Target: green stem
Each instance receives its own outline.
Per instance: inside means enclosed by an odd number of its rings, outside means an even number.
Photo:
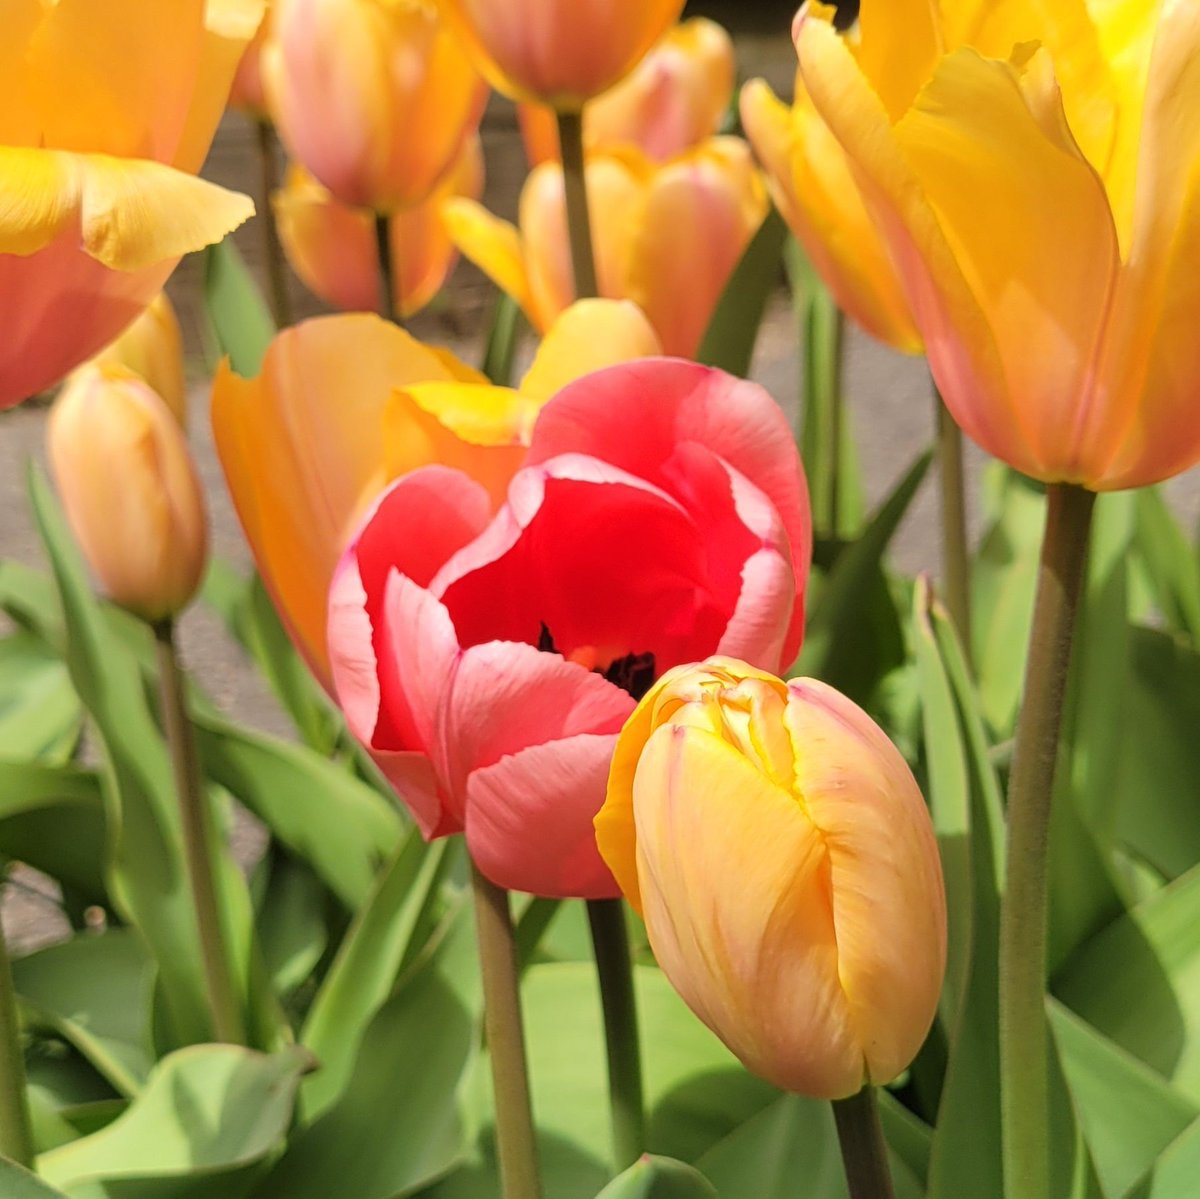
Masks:
[[[600,988],[605,1029],[613,1146],[616,1167],[619,1173],[635,1162],[645,1150],[645,1123],[639,1035],[631,958],[622,900],[588,900],[587,908]]]
[[[828,508],[830,532],[834,539],[840,541],[841,449],[844,417],[843,372],[845,353],[845,317],[840,307],[834,307],[833,312],[833,326],[828,335],[831,342],[828,385],[829,421],[829,435]]]
[[[217,895],[211,818],[203,793],[192,725],[187,715],[183,679],[175,643],[173,622],[168,619],[154,625],[160,681],[162,711],[178,799],[185,860],[199,937],[204,978],[213,1034],[218,1041],[234,1044],[245,1044],[245,1030],[223,934]]]
[[[1048,505],[1023,693],[1008,789],[1006,875],[1000,918],[999,978],[1002,1138],[1006,1199],[1049,1199],[1049,1109],[1045,983],[1047,944],[1047,856],[1051,806],[1067,675],[1083,577],[1095,494],[1071,484],[1051,484],[1047,489]]]
[[[941,510],[942,550],[946,605],[958,633],[969,663],[971,655],[970,588],[970,563],[968,546],[962,433],[935,387],[934,394]]]
[[[875,1088],[867,1084],[855,1095],[832,1103],[850,1199],[895,1199],[888,1161],[887,1148],[880,1121]]]
[[[25,1167],[32,1167],[34,1155],[23,1055],[14,988],[3,930],[0,925],[0,1157],[9,1159]]]
[[[559,111],[557,117],[569,236],[575,284],[576,299],[595,297],[599,294],[591,231],[586,187],[582,124],[582,111],[568,112]]]
[[[281,329],[290,325],[292,317],[285,262],[272,198],[278,186],[273,127],[267,119],[254,120],[256,131],[260,168],[262,228],[273,315],[277,327]]]
[[[492,883],[472,864],[473,895],[485,1006],[485,1027],[492,1068],[496,1135],[503,1199],[539,1199],[541,1192],[536,1144],[527,1072],[514,932],[509,907],[508,892]]]
[[[380,315],[392,322],[403,327],[403,323],[395,304],[395,280],[390,233],[390,216],[380,213],[375,213],[375,231],[380,280]]]

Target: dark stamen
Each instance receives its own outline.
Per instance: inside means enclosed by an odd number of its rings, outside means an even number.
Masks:
[[[613,661],[603,673],[603,677],[625,690],[637,701],[641,700],[654,682],[656,673],[655,655],[649,651],[638,654],[629,654]]]

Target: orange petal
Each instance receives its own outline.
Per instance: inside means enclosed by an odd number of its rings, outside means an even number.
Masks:
[[[445,202],[440,209],[449,237],[463,254],[493,280],[497,286],[519,304],[535,327],[540,327],[539,315],[535,310],[524,258],[524,251],[520,234],[515,226],[494,216],[475,200],[456,198]]]

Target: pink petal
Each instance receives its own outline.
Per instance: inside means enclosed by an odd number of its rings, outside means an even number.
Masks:
[[[743,569],[743,582],[736,609],[716,650],[719,655],[737,658],[776,673],[790,664],[791,659],[783,654],[789,619],[795,603],[795,578],[789,560],[776,549],[764,547],[747,560]]]
[[[596,849],[592,820],[603,802],[615,735],[583,734],[525,749],[471,775],[468,785],[466,836],[470,853],[482,872],[499,886],[550,897],[608,898],[619,895],[619,889]]]

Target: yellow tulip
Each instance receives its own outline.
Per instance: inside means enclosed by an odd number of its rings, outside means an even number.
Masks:
[[[812,102],[844,150],[898,270],[944,400],[965,431],[991,453],[1035,478],[1105,490],[1148,484],[1169,477],[1200,459],[1200,427],[1194,398],[1200,383],[1200,342],[1192,335],[1200,310],[1194,281],[1200,230],[1200,9],[1190,0],[1086,6],[1066,0],[963,4],[939,20],[928,0],[863,0],[860,37],[853,44],[836,33],[822,4],[801,10],[794,31],[802,73]]]
[[[590,154],[585,170],[592,211],[592,234],[601,296],[631,299],[646,313],[668,355],[694,355],[725,284],[768,210],[766,193],[746,146],[739,138],[714,138],[660,166],[633,150]],[[520,304],[536,328],[544,330],[569,303],[574,291],[567,234],[562,170],[556,163],[546,163],[532,171],[520,195],[519,230],[471,201],[452,200],[442,209],[452,237],[461,250]]]
[[[605,802],[595,821],[599,850],[626,896],[645,919],[650,944],[665,974],[692,1009],[751,1070],[782,1088],[819,1098],[840,1099],[892,1078],[911,1063],[933,1021],[947,954],[945,897],[936,843],[924,801],[900,753],[862,710],[824,683],[809,679],[782,680],[735,660],[717,658],[669,671],[643,698],[618,737]]]
[[[328,304],[344,310],[373,310],[378,306],[381,287],[374,216],[370,211],[342,205],[298,164],[290,167],[284,188],[273,196],[281,243],[290,264],[305,285]],[[453,196],[478,197],[483,190],[483,156],[477,136],[468,142],[454,169],[428,200],[414,207],[396,212],[389,221],[395,311],[405,319],[424,307],[441,288],[458,255],[439,216],[442,203]]]
[[[144,381],[121,366],[109,363],[89,367],[77,373],[56,402],[48,424],[48,452],[67,518],[87,560],[106,593],[116,603],[152,622],[174,616],[186,606],[199,586],[207,559],[207,522],[202,489],[181,428],[168,407]]]
[[[601,0],[584,4],[569,0],[440,0],[441,7],[477,60],[482,71],[496,88],[515,99],[541,102],[561,110],[578,110],[584,102],[606,91],[627,75],[679,17],[684,0]]]
[[[257,379],[242,379],[223,363],[213,384],[212,417],[216,446],[234,504],[258,568],[291,635],[318,679],[329,688],[330,672],[325,633],[327,595],[335,566],[365,511],[393,477],[436,462],[462,469],[485,485],[497,504],[520,462],[537,411],[557,388],[591,370],[661,351],[645,319],[632,305],[590,300],[574,306],[548,334],[518,392],[496,387],[445,351],[426,347],[394,325],[367,313],[313,319],[280,333],[272,342]]]
[[[59,0],[2,0],[0,11],[0,322],[5,331],[0,356],[0,409],[50,384],[113,338],[152,299],[183,254],[219,240],[253,213],[251,201],[193,177],[211,142],[239,56],[261,17],[263,0]]]
[[[271,37],[262,53],[261,66],[270,108],[285,148],[342,203],[387,213],[423,202],[453,168],[467,139],[477,131],[488,90],[431,0],[275,0]]]
[[[612,149],[632,145],[660,163],[716,134],[733,93],[735,70],[734,43],[720,25],[705,18],[692,18],[672,28],[627,78],[586,106],[583,121],[585,145],[592,149]],[[558,135],[554,111],[539,104],[519,104],[518,115],[527,155],[532,165],[559,158]]]
[[[140,315],[115,339],[81,369],[94,365],[111,364],[123,366],[144,380],[166,404],[182,428],[186,429],[187,401],[182,350],[182,336],[175,312],[165,292],[160,292]]]

